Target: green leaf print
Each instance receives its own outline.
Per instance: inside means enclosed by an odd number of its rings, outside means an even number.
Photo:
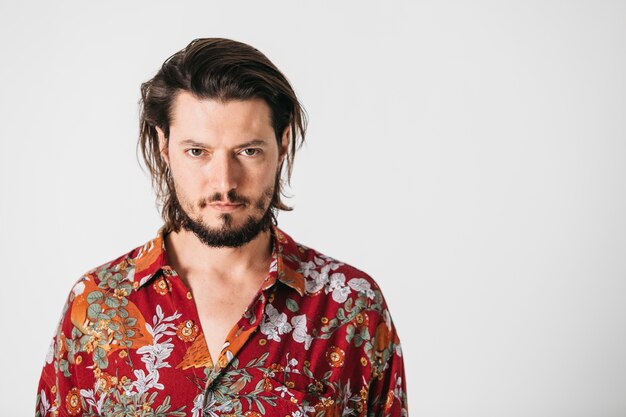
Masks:
[[[93,319],[97,319],[98,316],[102,310],[101,306],[98,304],[93,304],[91,305],[90,305],[87,311],[87,314],[89,318]]]
[[[93,303],[98,301],[102,299],[104,295],[103,294],[101,291],[96,290],[89,293],[87,297],[87,300],[89,304],[93,304]]]
[[[105,302],[106,305],[111,308],[117,308],[120,306],[120,302],[118,298],[112,297],[108,296],[110,297],[106,297]]]
[[[299,310],[299,306],[296,301],[290,298],[287,298],[286,301],[286,305],[287,307],[290,311],[295,313],[296,312]]]

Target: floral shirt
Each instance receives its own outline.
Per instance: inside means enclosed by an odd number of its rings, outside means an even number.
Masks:
[[[230,331],[217,361],[210,357],[192,294],[168,262],[161,230],[156,238],[109,263],[89,271],[75,284],[68,297],[57,332],[46,358],[38,388],[36,416],[247,416],[407,416],[407,402],[402,354],[399,340],[380,290],[371,277],[356,269],[295,242],[278,228],[272,227],[273,252],[268,276],[241,318]]]

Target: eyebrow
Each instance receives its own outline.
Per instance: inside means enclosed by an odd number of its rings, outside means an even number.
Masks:
[[[242,148],[256,146],[267,146],[266,141],[261,139],[255,139],[235,146],[235,148]],[[187,139],[181,142],[180,141],[180,146],[188,146],[202,148],[211,148],[207,144],[190,139]]]

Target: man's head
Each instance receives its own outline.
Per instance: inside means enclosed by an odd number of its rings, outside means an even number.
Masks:
[[[248,45],[227,39],[210,38],[193,40],[187,47],[168,58],[155,76],[142,85],[140,147],[161,204],[166,231],[179,231],[181,227],[193,232],[205,243],[212,246],[240,246],[270,226],[278,210],[291,210],[281,200],[283,182],[281,178],[283,162],[287,162],[286,171],[287,183],[290,178],[295,151],[304,141],[306,118],[291,86],[284,76],[262,53]]]

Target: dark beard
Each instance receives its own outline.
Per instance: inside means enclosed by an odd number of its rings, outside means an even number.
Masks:
[[[220,215],[224,222],[221,228],[217,229],[213,229],[206,226],[201,222],[193,219],[187,214],[180,204],[177,198],[173,199],[180,216],[180,223],[182,228],[193,233],[204,244],[211,247],[229,247],[233,248],[240,247],[249,242],[259,235],[259,233],[269,230],[273,222],[273,217],[270,204],[267,204],[272,195],[272,190],[268,189],[263,195],[255,204],[255,208],[260,211],[264,210],[266,203],[267,207],[259,220],[250,215],[245,223],[240,227],[235,229],[231,227],[232,223],[232,216],[227,213]],[[248,203],[248,200],[237,196],[233,193],[228,192],[228,201],[232,203]],[[221,201],[221,196],[218,193],[211,198],[211,201]],[[199,203],[202,208],[206,206],[207,202],[203,200]]]

